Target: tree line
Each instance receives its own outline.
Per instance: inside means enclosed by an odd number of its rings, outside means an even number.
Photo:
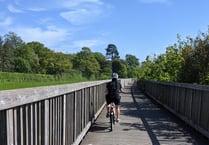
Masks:
[[[42,43],[33,41],[26,43],[18,36],[12,32],[0,37],[0,72],[18,72],[23,73],[46,74],[61,76],[64,74],[78,74],[88,79],[109,79],[112,72],[117,72],[121,78],[134,78],[150,80],[173,82],[178,82],[198,84],[209,84],[209,26],[207,33],[201,32],[194,38],[188,37],[183,41],[178,33],[177,38],[177,42],[167,47],[165,53],[159,55],[147,56],[145,61],[139,63],[139,59],[133,55],[127,54],[124,59],[121,59],[119,53],[115,44],[108,44],[106,48],[103,48],[107,51],[105,55],[99,52],[92,52],[90,48],[86,47],[81,48],[80,52],[73,54],[66,54],[59,52],[55,52],[46,47]]]
[[[123,78],[132,77],[136,78],[138,74],[139,66],[139,60],[133,55],[127,53],[125,60],[120,58],[119,53],[115,44],[108,44],[106,51],[106,56],[99,52],[92,52],[90,48],[86,47],[81,48],[80,52],[73,54],[65,54],[61,52],[56,52],[48,48],[41,43],[36,41],[25,43],[18,35],[13,32],[3,35],[5,36],[0,36],[0,71],[3,72],[33,73],[34,74],[45,74],[56,75],[62,77],[63,74],[77,74],[81,75],[86,78],[91,79],[109,79],[112,72],[116,72],[120,74],[118,75]]]
[[[194,38],[190,37],[186,37],[186,40],[182,40],[179,34],[177,36],[177,42],[173,45],[170,46],[166,48],[166,52],[163,54],[151,56],[147,56],[146,60],[140,65],[140,68],[139,75],[141,79],[161,81],[176,82],[190,83],[197,84],[209,84],[209,30],[209,26],[208,28],[208,32],[204,33],[205,32],[201,32]]]

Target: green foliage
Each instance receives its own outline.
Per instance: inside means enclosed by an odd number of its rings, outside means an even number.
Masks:
[[[42,43],[33,41],[34,42],[24,43],[22,39],[13,32],[9,32],[9,33],[0,38],[0,71],[2,72],[0,77],[1,85],[9,82],[12,87],[12,83],[17,84],[28,82],[31,84],[49,82],[70,82],[70,80],[91,79],[111,79],[111,72],[117,72],[121,78],[127,78],[125,77],[151,80],[181,82],[203,84],[209,84],[209,37],[208,33],[201,33],[195,38],[188,37],[185,41],[181,40],[180,35],[177,35],[177,43],[166,48],[166,52],[157,56],[155,55],[152,57],[148,56],[144,62],[140,63],[138,59],[133,55],[127,53],[125,60],[120,59],[119,53],[115,44],[108,44],[106,51],[106,56],[97,52],[92,52],[90,48],[84,46],[81,51],[75,54],[64,54],[59,52],[55,52],[46,47]],[[14,73],[10,74],[10,73],[3,74],[3,72],[18,72],[22,74],[17,75]],[[35,74],[42,74],[38,78]],[[27,77],[27,73],[30,73],[29,77]],[[31,77],[30,74],[34,74]]]
[[[139,69],[138,67],[134,67],[130,66],[132,67],[127,67],[127,78],[137,78],[138,77]]]
[[[127,60],[118,59],[120,58],[116,45],[110,43],[106,49],[107,53],[106,54],[107,58],[102,54],[98,52],[92,52],[90,48],[84,46],[81,51],[75,54],[64,54],[59,52],[55,52],[46,47],[42,43],[34,41],[26,43],[18,36],[14,32],[9,32],[9,33],[0,38],[0,72],[13,72],[17,73],[39,74],[52,76],[59,79],[51,79],[54,81],[64,78],[65,74],[71,74],[72,77],[75,71],[77,75],[76,75],[70,79],[76,79],[77,76],[88,79],[110,79],[113,71],[118,72],[121,77],[133,77],[137,76],[135,67],[139,64],[138,60],[135,56],[131,55],[127,55]],[[34,77],[32,76],[28,78],[30,79],[26,79],[20,75],[16,78],[10,79],[2,79],[1,81],[5,83],[9,83],[12,85],[13,80],[15,85],[17,79],[19,85],[20,80],[29,80],[30,84],[33,84],[37,82],[43,82],[36,79],[31,79]]]
[[[112,62],[112,72],[119,73],[120,69],[119,71],[120,68],[120,64],[121,66],[120,61],[121,60],[114,59]]]
[[[15,71],[17,72],[30,73],[32,69],[30,65],[27,60],[28,59],[23,59],[22,57],[18,57],[14,59],[16,60],[14,61],[16,65],[15,66]]]
[[[83,50],[79,52],[73,60],[73,64],[74,68],[75,69],[79,70],[85,77],[89,78],[93,77],[94,78],[96,77],[100,70],[100,66],[98,62],[93,54],[89,48],[85,47],[81,49]]]
[[[191,45],[186,45],[184,49],[183,48],[184,64],[183,62],[181,73],[179,74],[179,78],[183,81],[181,82],[186,82],[202,84],[208,84],[207,77],[207,76],[209,72],[209,48],[208,41],[209,43],[209,38],[208,34],[202,33],[200,33],[195,39],[189,38],[187,38],[190,42]]]
[[[119,59],[120,58],[119,53],[115,44],[108,44],[107,48],[106,49],[106,56],[107,58],[112,60],[115,59]]]
[[[109,79],[111,75],[112,71],[111,66],[111,61],[106,60],[105,56],[101,53],[97,52],[96,52],[92,54],[94,55],[94,56],[98,63],[99,63],[100,67],[99,73],[98,73],[96,77],[102,79]]]
[[[127,70],[127,65],[125,61],[121,59],[114,59],[112,62],[112,72],[118,73],[120,78],[126,78],[128,74],[126,73],[128,73]]]
[[[82,76],[79,72],[73,71],[69,73],[62,74],[62,76],[58,75],[53,75],[37,74],[19,73],[12,73],[4,72],[0,72],[0,90],[14,89],[21,88],[25,88],[41,86],[57,85],[62,84],[67,84],[71,83],[87,81],[87,79],[83,77]]]
[[[128,54],[124,57],[126,57],[126,61],[127,65],[131,67],[135,67],[139,66],[139,59],[137,59],[134,55]]]
[[[14,61],[15,69],[14,67],[15,72],[20,72],[31,73],[33,72],[33,68],[35,64],[36,60],[36,55],[34,51],[31,47],[29,47],[26,45],[20,45],[19,47],[15,49]]]
[[[137,78],[139,69],[139,61],[134,55],[128,54],[126,56],[125,63],[126,61],[127,71],[127,76],[125,77],[132,78]]]
[[[142,79],[154,80],[161,81],[168,81],[181,82],[201,84],[209,84],[208,78],[209,70],[209,37],[208,33],[200,33],[196,38],[192,38],[188,37],[186,41],[182,41],[180,38],[180,35],[177,36],[178,40],[178,42],[172,46],[167,47],[166,49],[166,53],[153,58],[154,59],[150,59],[150,57],[147,57],[146,61],[142,63],[140,67],[138,77]]]
[[[9,44],[9,40],[4,40],[6,41],[2,41],[0,49],[0,70],[3,71],[13,71],[14,65],[13,66],[14,62],[13,58],[14,54],[14,49],[10,43]]]

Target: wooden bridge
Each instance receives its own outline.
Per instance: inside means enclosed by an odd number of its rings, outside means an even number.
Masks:
[[[206,138],[199,134],[186,124],[169,112],[163,108],[158,104],[151,99],[147,97],[135,87],[133,89],[131,93],[131,86],[125,88],[127,94],[122,94],[121,111],[121,119],[120,123],[116,123],[112,132],[110,132],[109,123],[109,119],[105,117],[106,109],[104,109],[85,137],[81,144],[82,145],[170,145],[205,145],[209,144],[209,142]]]
[[[205,86],[194,86],[179,84],[154,83],[154,82],[141,81],[139,85],[144,91],[140,91],[138,86],[133,85],[134,80],[126,79],[121,81],[126,93],[122,94],[121,107],[121,119],[120,123],[116,123],[112,132],[110,132],[109,121],[105,116],[106,111],[105,106],[105,94],[104,92],[107,81],[88,82],[76,84],[47,87],[24,89],[5,91],[0,91],[0,145],[74,145],[78,144],[83,145],[148,145],[152,144],[157,145],[163,144],[182,145],[186,144],[195,145],[205,145],[209,144],[208,136],[209,120],[209,112],[207,106],[209,100],[208,95],[209,89]],[[197,109],[198,113],[194,110]]]

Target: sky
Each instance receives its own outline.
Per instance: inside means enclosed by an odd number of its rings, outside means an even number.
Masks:
[[[105,55],[107,46],[109,44],[115,44],[121,58],[124,59],[127,54],[135,55],[139,60],[141,62],[145,60],[146,56],[150,56],[164,54],[167,47],[177,43],[177,34],[179,34],[183,41],[188,36],[194,38],[201,32],[208,32],[209,20],[209,14],[208,12],[209,0],[0,0],[0,36],[13,32],[19,36],[25,42],[37,41],[41,43],[46,47],[56,52],[62,52],[66,54],[73,54],[81,51],[83,47],[89,47],[92,52],[99,52]]]

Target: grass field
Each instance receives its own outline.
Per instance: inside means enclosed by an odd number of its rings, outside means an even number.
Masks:
[[[63,84],[67,84],[79,82],[86,81],[88,80],[84,78],[81,75],[77,74],[76,75],[70,74],[63,74],[62,76],[58,76],[39,74],[32,74],[16,73],[12,73],[0,72],[0,90],[7,90],[12,89],[25,88],[43,86],[56,85]]]

